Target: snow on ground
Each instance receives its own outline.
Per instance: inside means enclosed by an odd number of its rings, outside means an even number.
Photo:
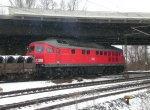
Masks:
[[[82,110],[150,110],[150,105],[149,107],[150,101],[150,91],[146,89],[144,90],[137,91],[135,92],[131,92],[123,94],[113,96],[109,97],[101,98],[102,99],[93,100],[93,104],[94,105],[90,104],[85,107],[79,109]],[[126,95],[131,95],[135,97],[132,99],[130,99],[130,104],[128,105],[124,99],[125,94]],[[92,103],[92,101],[90,102],[86,102],[88,103]],[[66,108],[65,110],[67,110]],[[95,103],[96,102],[98,103]]]
[[[150,99],[150,92],[148,92],[148,94],[146,89],[144,90],[136,91],[134,92],[130,92],[122,94],[114,95],[115,96],[110,96],[102,98],[89,101],[80,103],[76,103],[76,104],[64,107],[59,108],[59,110],[150,110],[150,105],[149,107]],[[125,94],[126,95],[130,95],[134,96],[134,98],[130,100],[130,105],[128,105],[124,99]],[[58,110],[57,108],[56,110]]]
[[[43,87],[55,85],[66,84],[68,84],[73,83],[71,84],[77,83],[81,83],[95,81],[111,80],[114,79],[123,78],[123,76],[121,75],[111,75],[107,76],[103,76],[95,78],[91,79],[93,78],[89,79],[82,78],[76,79],[70,79],[70,81],[62,82],[49,80],[45,81],[36,81],[20,82],[4,83],[0,83],[0,88],[4,89],[3,90],[3,92],[15,90],[26,89],[30,88]],[[138,77],[136,76],[140,77],[145,76],[147,75],[141,74],[136,75],[138,74],[132,74],[128,77]]]
[[[129,71],[127,72],[132,72],[136,73],[136,72],[138,73],[143,72],[141,73],[146,72],[150,72],[150,70],[144,70],[146,71],[140,70],[136,71]]]
[[[113,78],[109,78],[105,77],[107,78],[102,78],[88,79],[83,79],[80,81],[77,79],[73,79],[69,82],[59,83],[55,83],[55,81],[52,82],[51,80],[43,81],[35,81],[21,82],[6,83],[0,83],[0,86],[3,90],[3,92],[15,90],[27,89],[30,88],[43,87],[56,85],[67,84],[81,83],[86,82],[97,81],[108,80],[115,79]]]
[[[108,84],[104,85],[99,85],[87,87],[82,87],[82,89],[80,88],[69,89],[63,90],[54,91],[41,93],[34,94],[21,96],[15,97],[10,97],[9,99],[5,98],[4,99],[0,99],[0,105],[8,104],[13,103],[15,103],[23,101],[35,99],[43,97],[47,97],[51,96],[60,95],[68,93],[78,92],[86,90],[90,90],[94,89],[103,88],[107,86],[107,87],[111,87],[113,85],[124,84],[125,82],[123,83]],[[29,110],[34,109],[34,105],[32,108],[30,107],[25,108],[28,110],[29,108]],[[67,99],[63,100],[64,102],[68,101],[69,99],[65,100]],[[59,102],[60,101],[55,101],[57,102],[53,102],[55,104]],[[90,95],[86,95],[88,96],[83,96],[86,97],[90,97]],[[45,105],[46,104],[42,105],[44,104],[40,105],[44,107]],[[74,100],[75,99],[71,99],[70,100]],[[35,84],[36,86],[36,83],[32,83]],[[86,104],[81,104],[84,105]],[[131,82],[133,82],[132,80]],[[25,81],[24,83],[26,83]],[[31,83],[30,85],[32,85]],[[103,92],[102,94],[104,94]],[[97,95],[99,95],[98,93]],[[52,104],[52,102],[50,103]],[[23,109],[25,109],[24,107]]]
[[[73,105],[60,108],[58,109],[61,110],[75,110],[87,108],[88,105],[90,109],[91,107],[90,106],[99,104],[100,103],[105,103],[106,101],[115,100],[116,98],[116,100],[121,97],[122,98],[125,96],[123,95],[128,95],[128,93],[124,94],[118,95],[106,97],[99,99],[97,99],[85,102],[80,103],[76,102],[78,103]],[[51,102],[50,101],[47,105],[45,104],[46,105],[41,104],[40,106],[46,106],[53,105],[58,103],[62,103],[62,102],[63,101],[63,104],[65,102],[67,102],[72,100],[74,100],[72,101],[77,100],[81,98],[86,98],[99,95],[103,95],[107,93],[113,93],[114,91],[111,92],[99,93],[88,95],[86,95],[78,97],[70,98],[66,100],[63,100],[56,101],[55,103]],[[39,108],[37,105],[36,108]],[[122,90],[118,90],[116,91],[120,91]],[[114,110],[116,109],[111,109]],[[57,108],[56,110],[58,110]],[[101,110],[100,108],[99,110]],[[122,110],[121,108],[120,110]],[[79,109],[76,109],[77,108]]]
[[[107,87],[111,87],[113,85],[123,85],[127,82],[123,82],[119,83],[115,83],[111,84],[99,85],[86,87],[82,87],[82,89],[80,88],[76,88],[61,90],[54,91],[48,92],[39,93],[27,95],[20,96],[14,97],[10,97],[9,100],[6,98],[0,99],[0,105],[13,103],[20,102],[22,101],[35,99],[44,97],[48,97],[52,96],[65,94],[70,93],[83,91],[88,90],[103,88]],[[132,83],[134,83],[134,81],[129,81]],[[32,85],[32,84],[33,83],[29,84]],[[143,80],[138,80],[141,81]]]
[[[31,88],[42,87],[55,85],[57,84],[50,82],[52,81],[30,81],[28,82],[20,82],[6,83],[0,83],[0,86],[3,90],[3,92],[15,90],[18,90]]]
[[[137,95],[137,97],[133,99],[131,99],[131,104],[134,105],[132,108],[130,104],[129,106],[121,99],[123,98],[125,94],[120,94],[122,95],[118,95],[106,97],[105,98],[97,99],[90,101],[69,106],[60,108],[60,110],[75,110],[76,108],[80,109],[89,110],[141,110],[143,109],[138,109],[136,106],[140,104],[139,103],[137,104],[140,100]],[[98,86],[91,87],[79,88],[64,90],[55,91],[42,93],[34,94],[27,96],[28,95],[22,96],[18,96],[18,98],[14,99],[13,97],[8,99],[0,99],[0,103],[1,105],[3,104],[14,103],[26,100],[27,99],[29,100],[39,98],[41,97],[52,96],[60,94],[75,92],[78,92],[82,90],[93,89],[95,89],[101,87],[106,87],[106,86],[106,85],[100,86],[101,85],[96,85]],[[4,88],[3,89],[3,91],[9,91],[23,89],[39,87],[43,87],[47,86],[58,85],[58,83],[54,83],[54,81],[30,81],[28,82],[24,82],[6,83],[0,83],[0,87]],[[71,80],[70,84],[71,83],[80,83],[93,81],[108,80],[115,79],[116,77],[115,75],[111,77],[104,76],[103,78],[89,79],[83,79],[79,81],[75,79]],[[38,104],[31,107],[22,108],[22,109],[29,110],[36,109],[34,108],[39,108],[40,104],[39,106]],[[136,91],[138,92],[126,93],[129,94],[134,94],[134,95],[140,92],[144,92],[142,91]],[[61,84],[68,84],[68,82],[65,82]],[[98,106],[93,106],[93,105],[97,105]],[[107,86],[110,86],[112,85],[107,85]],[[143,93],[144,94],[145,96],[145,93]],[[119,84],[121,84],[120,82]],[[69,102],[69,99],[68,100]],[[57,101],[56,102],[57,104]]]

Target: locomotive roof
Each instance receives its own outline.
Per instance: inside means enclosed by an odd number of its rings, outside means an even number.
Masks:
[[[68,40],[64,39],[66,40],[62,39],[47,39],[47,40],[34,42],[37,43],[41,42],[45,43],[58,47],[63,47],[78,48],[83,48],[94,49],[92,48],[97,49],[111,49],[109,50],[123,51],[121,49],[111,46],[107,46],[101,45],[94,43],[89,43],[85,42],[87,43],[82,42],[78,42],[73,40]]]

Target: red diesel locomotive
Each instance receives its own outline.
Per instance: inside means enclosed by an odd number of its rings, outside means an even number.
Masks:
[[[91,43],[77,42],[72,40],[54,39],[49,39],[47,40],[41,41],[37,41],[30,44],[28,50],[27,55],[35,57],[34,58],[34,59],[36,66],[37,71],[37,75],[49,77],[64,76],[73,75],[73,76],[77,75],[98,74],[116,74],[121,73],[124,69],[125,59],[124,61],[123,51],[120,49],[116,48],[112,46],[104,46],[93,43]]]

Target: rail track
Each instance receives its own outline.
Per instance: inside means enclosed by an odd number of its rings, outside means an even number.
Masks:
[[[50,106],[37,109],[35,110],[48,110],[60,108],[66,106],[72,105],[77,103],[86,102],[87,101],[96,99],[106,97],[120,94],[128,92],[131,92],[144,89],[150,88],[150,87],[148,84],[147,86],[133,89],[120,91],[118,92],[107,93],[107,94],[97,96],[85,98],[77,100],[69,101],[70,102],[61,103],[54,105]],[[96,90],[100,92],[101,90]],[[77,93],[75,94],[79,94],[81,93]],[[103,92],[105,92],[105,91],[101,91]],[[94,90],[93,91],[94,93]]]
[[[47,92],[59,90],[69,89],[76,88],[84,87],[93,86],[105,84],[112,84],[120,82],[133,81],[135,81],[145,79],[150,79],[150,75],[148,78],[148,76],[144,76],[144,77],[131,78],[127,79],[121,78],[123,79],[108,80],[100,81],[88,82],[73,84],[68,84],[52,86],[42,87],[27,89],[22,90],[18,90],[6,92],[1,92],[0,95],[0,99],[4,98],[13,97],[25,95],[34,94],[38,93]]]
[[[50,106],[44,108],[40,108],[37,110],[49,110],[59,108],[65,106],[71,105],[76,103],[77,101],[78,103],[82,102],[95,99],[103,97],[117,94],[121,94],[122,93],[134,91],[147,88],[150,88],[150,80],[146,80],[146,81],[139,82],[132,84],[134,83],[129,83],[122,85],[117,85],[109,87],[101,88],[96,89],[88,90],[77,92],[66,94],[53,96],[40,98],[31,100],[25,101],[22,102],[9,104],[3,105],[0,106],[0,110],[12,109],[17,108],[28,106],[29,106],[40,103],[49,102],[53,103],[55,101],[60,101],[60,100],[62,101],[60,103],[52,105],[49,104]],[[76,97],[79,96],[77,97],[82,97],[84,98],[82,98],[78,100],[72,100],[68,102],[64,102],[61,100],[63,100],[70,98]],[[95,95],[93,97],[93,94],[96,94],[97,94],[95,97]],[[105,94],[99,94],[97,93],[103,93]],[[112,92],[110,93],[106,93],[107,92]],[[116,90],[120,90],[119,92]],[[90,95],[92,96],[89,97],[89,95]],[[118,92],[113,92],[116,91]],[[82,96],[86,96],[84,97]],[[87,95],[88,97],[86,97]]]

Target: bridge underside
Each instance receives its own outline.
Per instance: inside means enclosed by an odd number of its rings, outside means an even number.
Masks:
[[[45,19],[38,17],[25,17],[17,16],[10,19],[4,18],[0,19],[0,48],[5,48],[5,52],[0,52],[6,54],[13,53],[11,54],[17,53],[17,51],[21,49],[25,51],[27,45],[33,41],[42,40],[52,37],[55,38],[65,38],[78,40],[86,42],[95,42],[100,44],[117,45],[124,45],[126,41],[128,45],[150,45],[150,23],[149,21],[133,20],[121,20],[99,19],[92,19],[92,18],[87,20],[83,19],[67,18],[57,18]],[[16,47],[12,50],[10,49],[12,46]]]

